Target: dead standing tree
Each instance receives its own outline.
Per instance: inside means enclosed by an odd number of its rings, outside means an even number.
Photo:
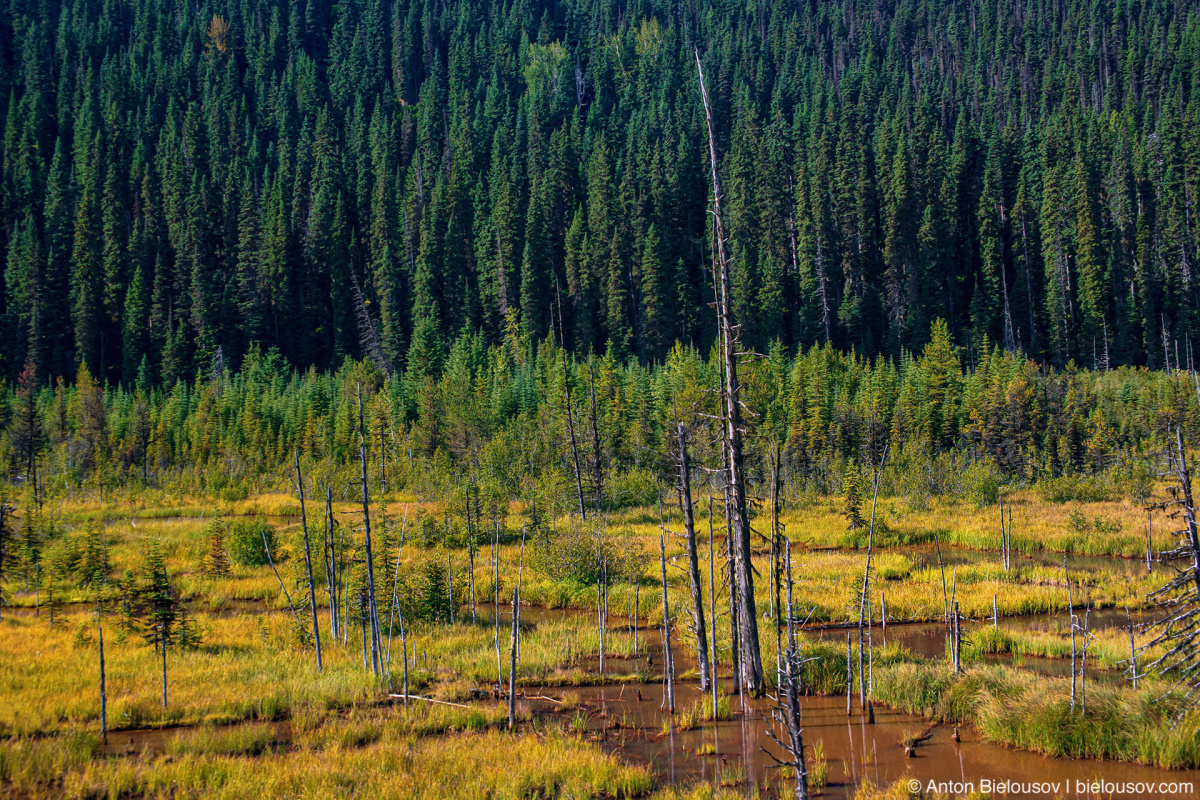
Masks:
[[[680,475],[679,493],[684,522],[688,562],[689,585],[691,592],[694,617],[694,630],[697,642],[697,656],[701,690],[708,690],[710,680],[709,657],[696,538],[690,480],[686,433],[683,424],[679,423],[677,427]]]
[[[725,448],[728,454],[727,479],[731,528],[733,539],[738,596],[739,662],[742,690],[760,696],[765,689],[755,605],[750,535],[745,491],[740,393],[731,309],[732,304],[730,271],[725,249],[725,235],[722,213],[722,197],[718,170],[714,120],[698,50],[695,53],[701,94],[706,116],[713,189],[713,214],[718,256],[717,261],[718,312],[724,377],[723,414]]]
[[[360,446],[361,485],[364,531],[364,540],[367,582],[367,610],[370,624],[371,666],[374,674],[379,675],[382,667],[380,656],[381,652],[380,631],[373,568],[372,542],[370,528],[368,479],[361,388],[360,384],[357,388],[357,400]]]
[[[1182,434],[1177,428],[1175,466],[1180,492],[1174,504],[1181,506],[1170,515],[1174,518],[1182,517],[1186,525],[1175,533],[1180,537],[1177,546],[1160,554],[1160,560],[1175,567],[1175,575],[1162,587],[1149,595],[1149,599],[1168,613],[1151,628],[1156,634],[1144,649],[1162,647],[1166,651],[1148,667],[1163,673],[1172,673],[1177,677],[1172,688],[1184,688],[1186,700],[1185,707],[1194,707],[1200,700],[1200,574],[1200,535],[1198,531],[1190,475],[1186,460]]]
[[[786,564],[786,600],[787,647],[784,656],[783,681],[779,688],[779,695],[775,715],[783,720],[785,741],[777,735],[769,721],[765,727],[772,740],[788,756],[788,760],[779,759],[764,747],[763,751],[778,765],[792,768],[795,782],[794,792],[797,800],[808,800],[807,770],[805,766],[800,699],[801,670],[804,660],[800,657],[796,642],[793,608],[790,541],[784,541]]]
[[[582,481],[574,424],[571,398],[568,363],[566,356],[566,343],[562,320],[562,304],[560,288],[556,276],[556,294],[558,309],[558,321],[561,357],[562,361],[564,397],[564,411],[568,429],[578,504],[581,522],[586,520]]]
[[[312,630],[315,643],[316,660],[318,671],[323,670],[319,621],[315,594],[316,592],[312,567],[310,544],[307,523],[303,480],[300,468],[299,453],[298,449],[294,451],[295,467],[297,478],[305,552],[305,561],[308,581],[309,599],[312,621]]]

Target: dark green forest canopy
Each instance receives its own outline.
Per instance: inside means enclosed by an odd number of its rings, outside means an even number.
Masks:
[[[575,355],[610,352],[618,360],[661,361],[676,340],[707,350],[712,340],[709,184],[694,52],[703,60],[716,108],[737,316],[745,349],[823,345],[894,357],[923,346],[937,317],[976,361],[990,340],[1051,364],[1175,366],[1200,338],[1200,3],[1147,0],[944,0],[715,3],[394,0],[175,2],[171,0],[9,0],[0,11],[0,109],[4,122],[0,187],[2,369],[12,379],[30,362],[41,385],[85,365],[102,383],[154,385],[210,373],[217,352],[234,368],[253,347],[276,348],[294,366],[325,369],[367,354],[396,374],[437,372],[464,331],[496,344],[515,326],[533,343],[546,341],[560,296],[565,339]]]

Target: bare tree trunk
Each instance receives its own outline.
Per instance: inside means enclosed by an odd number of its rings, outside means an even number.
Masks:
[[[675,701],[672,651],[671,646],[670,621],[670,613],[667,584],[665,553],[665,534],[660,532],[660,559],[662,594],[664,657],[664,663],[666,687],[666,699],[669,713],[673,714],[675,710]]]
[[[873,531],[876,512],[880,479],[884,461],[887,456],[887,447],[885,446],[879,467],[875,470],[872,508],[869,526],[866,563],[865,565],[860,600],[860,611],[858,623],[859,673],[860,702],[865,710],[867,701],[863,683],[864,679],[863,670],[863,634],[864,616],[867,612],[868,602],[868,593],[873,551]]]
[[[337,589],[337,557],[335,547],[332,506],[332,488],[326,487],[326,506],[325,544],[326,568],[329,602],[329,613],[331,625],[331,636],[336,644],[339,640]]]
[[[939,569],[941,576],[941,582],[943,591],[944,613],[944,620],[948,627],[950,619],[950,613],[945,576],[944,565],[940,549],[940,542],[938,536],[935,531],[934,535],[937,552]]]
[[[566,353],[566,344],[562,321],[562,303],[556,276],[556,293],[558,297],[558,318],[562,360],[564,395],[564,409],[567,421],[579,510],[581,521],[586,521],[586,513],[584,505],[580,465],[573,420],[573,414],[568,376],[568,365]]]
[[[1011,568],[1012,562],[1012,506],[1010,502],[1007,509],[1008,511],[1008,524],[1006,532],[1006,558],[1009,568]]]
[[[161,668],[162,690],[162,705],[164,710],[168,708],[167,680],[167,663],[166,654],[167,646],[164,626],[160,621],[159,626],[159,635],[161,646]]]
[[[300,503],[302,524],[305,548],[305,561],[309,586],[310,606],[318,672],[323,670],[319,624],[315,595],[315,587],[311,559],[310,544],[306,519],[305,501],[302,477],[300,470],[298,448],[294,453]]]
[[[1200,604],[1200,532],[1198,532],[1193,499],[1191,481],[1185,457],[1184,448],[1181,430],[1176,428],[1178,457],[1177,461],[1180,481],[1184,500],[1183,506],[1186,522],[1186,534],[1187,540],[1191,547],[1191,569],[1196,589],[1196,601]]]
[[[847,664],[847,684],[846,707],[847,718],[852,715],[852,699],[853,677],[852,635],[848,631],[847,636],[846,662]]]
[[[391,678],[390,661],[393,632],[393,624],[397,610],[398,598],[398,579],[402,549],[406,535],[406,526],[408,511],[408,506],[406,503],[400,543],[398,544],[393,580],[393,588],[389,613],[389,630],[387,650],[385,664],[389,690],[391,692]]]
[[[1148,518],[1147,523],[1146,552],[1146,565],[1148,574],[1151,570],[1152,554],[1152,509],[1147,509]]]
[[[499,521],[495,519],[495,536],[493,546],[493,600],[494,622],[494,642],[497,660],[497,695],[498,697],[503,685],[502,670],[502,659],[499,639],[500,619],[499,592]]]
[[[477,624],[476,605],[476,596],[474,576],[474,555],[476,543],[476,537],[472,526],[471,507],[471,487],[469,483],[467,489],[466,514],[467,542],[468,550],[468,575],[472,624]]]
[[[1007,542],[1004,517],[1004,508],[1003,495],[1000,495],[999,499],[1000,517],[1001,551],[1002,567],[1007,571],[1009,568],[1007,550]]]
[[[781,640],[781,628],[779,620],[780,610],[780,590],[781,572],[779,568],[779,561],[781,554],[779,511],[780,475],[782,457],[780,448],[777,443],[773,461],[772,479],[771,532],[771,616],[775,637],[777,666],[776,685],[781,686],[785,677],[781,667],[783,650]]]
[[[1137,656],[1134,633],[1134,627],[1132,621],[1131,614],[1127,605],[1127,613],[1129,636],[1132,685],[1135,691],[1138,687]]]
[[[270,565],[284,594],[294,618],[298,627],[303,627],[303,623],[281,576],[274,561],[265,532],[265,527],[260,530],[264,547],[264,551],[267,556]]]
[[[407,655],[407,640],[405,624],[401,613],[399,617],[401,641],[402,645],[402,655],[404,663],[403,672],[403,687],[405,708],[407,708],[409,695],[409,665]]]
[[[451,561],[451,553],[447,548],[447,579],[449,624],[454,625],[454,610],[455,604],[454,600],[453,577]]]
[[[953,654],[954,658],[954,670],[956,674],[961,672],[961,617],[957,600],[953,606],[954,620],[954,631],[953,644],[954,650]]]
[[[1068,594],[1069,620],[1071,635],[1072,654],[1071,659],[1071,711],[1074,712],[1076,704],[1077,682],[1077,656],[1076,633],[1076,619],[1073,607],[1073,598],[1065,554],[1063,568],[1066,581]]]
[[[526,533],[526,529],[523,525],[522,532],[522,538],[519,556],[517,588],[518,602],[515,614],[517,625],[516,639],[518,660],[520,657],[520,648],[521,644],[520,627],[521,608],[520,603],[520,598],[522,586],[523,572],[523,557],[525,545]],[[607,605],[605,610],[607,616]]]
[[[708,690],[710,680],[708,645],[702,594],[691,493],[686,434],[683,425],[679,422],[677,429],[680,451],[680,497],[684,520],[689,572],[689,578],[695,618],[695,633],[697,641],[697,653],[701,690]]]
[[[741,694],[742,690],[741,670],[740,668],[741,652],[739,644],[737,586],[734,559],[734,548],[728,504],[728,492],[726,488],[726,501],[725,505],[727,577],[728,583],[730,607],[729,615],[730,621],[732,678],[733,682],[731,689],[734,693]]]
[[[718,699],[717,664],[717,630],[716,609],[717,597],[715,587],[715,564],[712,498],[710,494],[708,505],[709,533],[708,541],[709,559],[709,575],[711,618],[711,646],[710,661],[711,677],[710,684],[715,719]]]
[[[597,585],[597,615],[599,654],[599,675],[603,678],[605,670],[605,652],[604,647],[605,641],[605,606],[604,599],[606,574],[605,573],[606,562],[603,550],[603,531],[598,527],[597,532],[597,562],[598,566]]]
[[[1086,715],[1086,656],[1090,641],[1088,626],[1088,619],[1090,615],[1090,607],[1085,607],[1084,623],[1082,627],[1083,637],[1083,647],[1081,653],[1079,674],[1080,676],[1080,689],[1081,713]]]
[[[594,384],[594,375],[590,359],[588,364],[589,374],[590,418],[593,442],[593,479],[595,483],[595,506],[598,514],[602,508],[602,469],[601,454]]]
[[[519,589],[514,586],[512,605],[512,630],[510,642],[510,667],[508,701],[508,730],[513,730],[515,723],[515,681],[518,626],[517,618],[518,596]]]
[[[638,639],[640,624],[639,620],[640,610],[640,588],[641,576],[639,576],[638,581],[635,585],[634,622],[633,626],[634,642],[634,654],[636,658],[639,653],[639,643]]]
[[[373,558],[369,511],[369,493],[361,392],[361,385],[358,385],[357,391],[360,443],[360,454],[362,499],[368,591],[368,615],[371,628],[371,641],[372,669],[377,676],[380,671],[380,635],[377,604],[373,571]]]
[[[728,476],[732,501],[731,518],[736,545],[736,565],[741,656],[740,663],[743,690],[759,697],[764,690],[751,559],[750,532],[747,516],[744,478],[740,395],[731,311],[731,289],[729,269],[725,252],[725,240],[713,118],[697,49],[696,56],[701,92],[706,114],[713,185],[713,213],[718,246],[719,286],[718,308],[722,333],[723,369],[725,377],[724,418],[725,438],[729,453]]]
[[[101,741],[107,744],[107,706],[106,675],[102,615],[102,608],[98,597],[97,602],[97,618],[99,653],[99,665],[100,679],[99,683],[100,697],[100,725]]]
[[[867,630],[868,668],[867,695],[868,693],[868,705],[870,705],[873,694],[873,629],[870,604],[868,599]],[[873,710],[870,716],[872,724],[874,721]]]
[[[786,658],[785,689],[783,705],[789,737],[789,746],[795,783],[795,793],[797,800],[808,800],[807,772],[804,757],[801,710],[799,698],[800,678],[793,612],[793,607],[790,541],[785,541],[787,578],[786,582],[788,645]]]

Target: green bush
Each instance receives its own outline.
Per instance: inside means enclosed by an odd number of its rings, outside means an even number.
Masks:
[[[995,504],[998,500],[1001,481],[1001,475],[998,468],[992,460],[988,459],[976,461],[970,464],[962,474],[962,480],[964,493],[977,507],[981,508]]]
[[[658,486],[652,472],[644,469],[633,469],[626,471],[617,471],[607,477],[604,501],[609,508],[621,508],[654,505],[658,499]]]
[[[1054,478],[1044,478],[1038,482],[1038,487],[1044,499],[1048,502],[1058,503],[1075,502],[1102,502],[1110,499],[1111,487],[1104,481],[1095,477],[1072,475],[1065,475]]]
[[[234,522],[230,527],[227,545],[228,552],[233,561],[243,566],[261,566],[269,563],[268,555],[264,546],[264,536],[272,557],[279,560],[275,529],[260,516],[253,519]]]
[[[602,559],[600,554],[597,533],[594,529],[572,526],[562,530],[544,532],[531,542],[530,564],[534,569],[555,580],[585,585],[595,585],[599,579]],[[640,547],[630,533],[619,530],[610,530],[605,534],[602,553],[607,565],[609,583],[632,582],[640,579],[651,559],[649,552]]]

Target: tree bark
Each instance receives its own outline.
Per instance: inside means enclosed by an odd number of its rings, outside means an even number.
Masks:
[[[565,335],[562,322],[562,303],[556,277],[556,293],[558,297],[558,311],[559,333],[562,360],[564,395],[564,410],[566,415],[577,493],[578,506],[581,521],[586,521],[586,513],[584,503],[581,475],[576,437],[574,429],[567,361]]]
[[[168,706],[167,681],[167,663],[166,654],[167,646],[164,626],[160,621],[159,626],[159,635],[161,646],[161,668],[162,690],[162,705],[165,710]]]
[[[100,699],[100,717],[101,739],[103,743],[107,743],[107,707],[106,672],[101,603],[97,600],[97,617],[99,652],[99,665],[100,679],[99,683]]]
[[[373,558],[369,511],[369,493],[361,392],[361,384],[357,389],[357,398],[360,440],[360,455],[362,499],[368,591],[368,614],[371,630],[371,643],[372,665],[374,673],[378,676],[381,666],[379,662],[380,634],[373,568]]]
[[[670,612],[667,586],[665,552],[665,534],[660,533],[660,558],[663,616],[664,664],[666,687],[666,699],[669,713],[673,714],[675,710],[675,698],[673,677],[673,662],[671,645],[670,622]]]
[[[518,624],[517,619],[518,595],[519,589],[514,586],[512,605],[512,631],[510,643],[510,668],[508,702],[508,730],[513,730],[515,723],[515,679],[517,638]]]
[[[310,604],[317,665],[319,671],[323,671],[321,644],[318,615],[315,596],[315,587],[312,567],[309,536],[307,527],[304,490],[297,449],[294,453],[301,513],[305,550],[305,561],[309,586]]]
[[[732,502],[730,512],[735,544],[735,560],[738,589],[738,616],[741,655],[740,661],[742,689],[756,696],[761,695],[764,689],[751,558],[750,529],[748,525],[743,465],[743,453],[740,393],[731,309],[731,283],[726,253],[714,125],[698,51],[696,57],[708,130],[709,148],[713,185],[713,210],[718,248],[719,286],[718,308],[722,338],[723,371],[725,376],[724,413],[724,436],[729,455],[728,480]]]
[[[677,429],[680,452],[680,498],[684,520],[689,572],[689,579],[695,618],[695,633],[697,641],[697,655],[701,690],[708,690],[710,681],[708,645],[699,568],[690,482],[690,471],[688,458],[686,434],[683,424],[679,422]]]

